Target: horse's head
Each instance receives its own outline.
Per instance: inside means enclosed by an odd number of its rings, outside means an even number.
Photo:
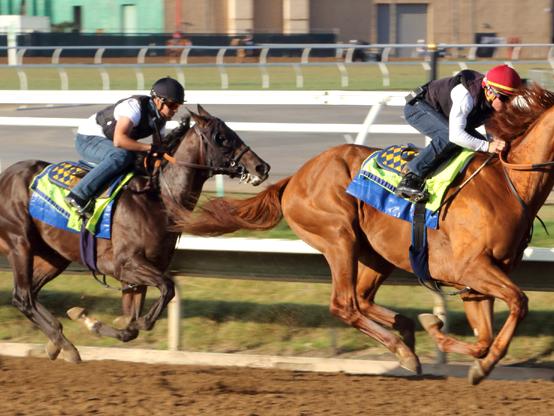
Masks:
[[[204,164],[209,168],[212,173],[221,173],[229,175],[231,177],[239,177],[242,182],[250,183],[255,186],[260,184],[268,177],[270,166],[246,145],[236,133],[221,120],[208,113],[202,106],[197,105],[198,113],[189,112],[195,124],[191,130],[196,133],[202,143],[202,147],[205,152],[202,156]]]

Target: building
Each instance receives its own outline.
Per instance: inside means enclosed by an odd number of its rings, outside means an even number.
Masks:
[[[0,14],[25,14],[29,16],[48,16],[54,28],[91,33],[99,32],[110,33],[171,33],[177,31],[188,33],[212,33],[227,34],[264,33],[292,34],[297,33],[335,33],[338,41],[358,40],[373,43],[474,43],[479,40],[530,43],[553,43],[553,14],[554,0],[268,0],[10,0],[0,0]]]
[[[418,39],[438,43],[474,43],[481,34],[527,43],[552,43],[553,0],[340,0],[165,0],[165,26],[170,31],[176,30],[193,33],[227,33],[264,32],[283,33],[336,32],[339,41],[355,39],[376,43],[416,43]]]
[[[164,2],[160,0],[0,0],[0,15],[21,14],[31,16],[48,16],[53,30],[92,33],[162,33],[167,31],[164,25]]]

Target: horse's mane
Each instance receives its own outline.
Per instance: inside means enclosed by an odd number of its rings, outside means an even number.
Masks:
[[[170,155],[173,155],[176,149],[180,143],[182,139],[186,134],[190,128],[190,114],[182,117],[180,121],[178,126],[172,130],[163,138],[163,142],[165,145]],[[144,162],[146,155],[142,153],[138,153],[136,158],[134,167],[135,171],[142,175],[147,175]]]
[[[174,151],[180,142],[182,138],[183,138],[190,128],[190,124],[191,116],[189,115],[184,115],[181,119],[178,126],[172,130],[165,136],[164,140],[170,154],[174,154]]]
[[[519,91],[517,96],[510,101],[502,112],[496,112],[487,123],[487,131],[497,138],[507,141],[511,141],[516,138],[522,136],[544,112],[554,105],[554,92],[545,89],[534,83],[529,87],[523,88]]]

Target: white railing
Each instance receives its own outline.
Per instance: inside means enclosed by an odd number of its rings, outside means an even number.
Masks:
[[[237,131],[305,132],[324,133],[353,133],[357,136],[353,141],[357,144],[365,144],[367,133],[418,134],[410,125],[388,124],[374,124],[375,120],[383,106],[403,106],[406,92],[398,91],[264,91],[262,95],[259,91],[243,91],[227,90],[201,91],[193,90],[186,93],[187,104],[194,103],[220,105],[241,103],[247,105],[318,105],[333,106],[352,105],[370,107],[363,124],[334,123],[262,123],[226,122],[230,127]],[[148,94],[148,91],[121,90],[103,91],[68,91],[4,90],[0,95],[0,104],[18,104],[22,105],[33,104],[45,105],[90,104],[112,104],[122,98],[137,94]],[[14,117],[0,117],[0,125],[75,127],[83,120],[76,118]],[[167,127],[175,126],[174,122]]]
[[[554,70],[554,44],[420,44],[384,44],[362,45],[336,43],[338,44],[261,44],[250,46],[158,46],[154,45],[130,46],[16,46],[0,47],[0,51],[5,50],[8,57],[8,64],[0,65],[0,68],[13,68],[18,74],[20,89],[28,89],[27,69],[57,68],[61,90],[69,89],[69,75],[66,69],[85,68],[97,70],[104,90],[111,89],[110,69],[121,68],[132,69],[135,73],[137,89],[144,89],[144,70],[148,68],[161,68],[174,71],[179,81],[185,85],[186,81],[184,69],[216,67],[219,74],[221,89],[229,89],[229,76],[228,69],[238,67],[259,69],[261,80],[260,88],[265,89],[270,87],[270,75],[268,68],[288,67],[294,70],[296,88],[304,88],[304,76],[303,69],[312,66],[336,67],[342,88],[347,88],[350,83],[349,68],[355,65],[376,66],[381,74],[383,87],[391,87],[390,66],[413,64],[421,65],[422,70],[427,74],[431,73],[430,52],[438,50],[447,57],[440,60],[440,65],[449,65],[461,70],[474,63],[495,64],[499,62],[537,64],[548,62],[549,66]],[[82,52],[87,50],[94,51],[93,63],[84,64],[80,63],[62,62],[63,52],[76,50]],[[107,63],[104,55],[107,50],[123,51],[136,50],[136,57],[129,57],[129,63]],[[25,63],[26,54],[33,51],[51,51],[50,63]],[[499,49],[505,51],[502,57],[479,59],[476,52],[480,49]],[[402,50],[409,50],[410,60],[394,60],[390,57]],[[204,55],[203,62],[192,62],[190,53]],[[355,50],[366,54],[367,60],[356,61]],[[253,52],[254,57],[247,59],[237,57],[244,52]],[[317,51],[326,51],[326,60],[313,55]],[[270,56],[272,52],[277,55],[285,54],[286,60]],[[149,55],[155,55],[157,63],[148,62]],[[174,56],[167,56],[169,51],[173,52]],[[296,51],[289,56],[288,51]],[[207,63],[206,55],[211,61]],[[527,53],[528,57],[521,57]]]
[[[321,253],[300,240],[258,239],[240,238],[210,238],[183,236],[179,239],[170,269],[174,276],[190,276],[285,281],[331,282],[330,272]],[[511,276],[517,284],[525,290],[540,291],[554,291],[554,248],[542,248],[530,247],[525,250],[523,261]],[[177,285],[175,298],[168,305],[168,350],[178,350],[180,337],[181,299]],[[401,270],[395,270],[385,284],[413,285],[419,284],[415,276]],[[434,294],[433,298],[434,304],[433,311],[447,321],[447,305],[444,297]],[[68,268],[72,272],[89,273],[83,265],[73,264]],[[0,255],[0,269],[5,269],[9,267],[5,259]]]

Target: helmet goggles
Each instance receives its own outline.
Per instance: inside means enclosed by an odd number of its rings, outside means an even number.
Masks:
[[[485,82],[485,93],[486,97],[490,102],[495,101],[493,100],[497,98],[501,101],[503,102],[507,102],[512,98],[508,95],[504,94],[500,92],[494,88],[489,84]]]

